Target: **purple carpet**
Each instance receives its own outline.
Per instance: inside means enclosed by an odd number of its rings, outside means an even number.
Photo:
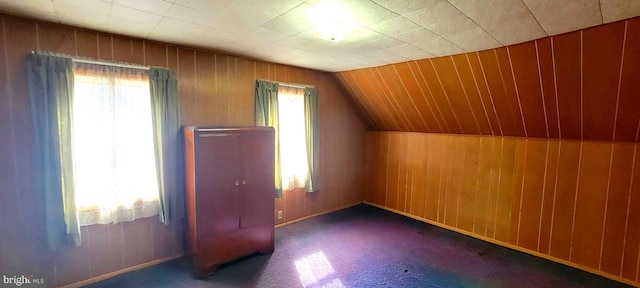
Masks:
[[[217,273],[203,281],[192,278],[190,261],[187,257],[118,276],[95,284],[89,287],[421,287],[632,287],[596,275],[485,242],[363,204],[350,208],[276,229],[275,252],[270,255],[248,257],[220,267]]]

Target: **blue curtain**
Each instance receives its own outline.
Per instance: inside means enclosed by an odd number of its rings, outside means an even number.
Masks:
[[[177,80],[175,72],[168,69],[152,67],[149,72],[153,125],[154,144],[159,192],[160,209],[159,214],[161,222],[168,224],[169,220],[182,218],[184,214],[184,184],[182,148],[180,133],[180,113]]]
[[[256,82],[255,101],[255,119],[257,126],[270,126],[274,128],[275,132],[275,149],[274,153],[275,157],[275,198],[282,198],[281,160],[280,155],[279,127],[278,106],[278,93],[279,83],[259,80]]]
[[[27,60],[27,71],[33,129],[34,159],[34,183],[36,192],[44,202],[46,230],[48,246],[52,249],[65,245],[77,246],[81,244],[80,230],[75,200],[72,148],[71,144],[72,138],[73,90],[74,80],[72,68],[72,59],[48,55],[30,54]]]
[[[309,171],[305,183],[305,192],[313,192],[318,190],[320,186],[319,167],[319,112],[318,101],[319,93],[316,88],[304,88],[304,103],[305,125],[306,146]]]

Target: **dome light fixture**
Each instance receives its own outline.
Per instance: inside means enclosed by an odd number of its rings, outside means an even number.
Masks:
[[[353,16],[350,10],[332,1],[327,0],[310,9],[307,13],[307,17],[310,22],[314,24],[316,30],[320,38],[326,40],[333,42],[338,42],[344,38],[348,33],[358,28],[358,25]]]

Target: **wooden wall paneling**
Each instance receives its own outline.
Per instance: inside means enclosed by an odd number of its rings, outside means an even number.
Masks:
[[[406,118],[409,130],[404,129],[404,131],[417,132],[426,132],[428,129],[424,120],[411,96],[405,88],[403,81],[398,74],[394,64],[379,67],[384,78],[384,82],[391,92],[394,98],[398,104],[401,111]]]
[[[167,67],[167,46],[159,43],[149,41],[144,43],[145,65],[164,67]]]
[[[14,161],[0,161],[0,171],[4,171],[0,175],[0,182],[3,183],[3,190],[0,191],[0,195],[3,199],[0,203],[0,270],[7,271],[13,261],[9,253],[9,238],[13,238],[14,231],[14,227],[8,220],[8,215],[16,215],[12,214],[17,207],[14,203],[14,196],[16,189],[15,168]],[[11,102],[11,97],[3,97],[0,97],[0,132],[3,135],[8,135],[11,140],[0,146],[0,159],[12,159],[15,155],[14,148],[15,144],[13,139],[14,128],[12,124],[13,113]],[[9,87],[10,79],[7,63],[7,54],[5,18],[0,15],[0,48],[0,82],[0,95],[11,95]]]
[[[431,60],[429,59],[425,59],[416,61],[418,67],[421,75],[426,85],[429,89],[435,105],[441,116],[448,133],[461,134],[461,126],[458,119],[455,114],[451,105],[439,80]]]
[[[579,31],[552,37],[555,68],[557,96],[561,134],[564,139],[582,139],[582,111],[583,107],[582,98],[582,88],[581,84],[582,80],[582,33]]]
[[[462,182],[463,182],[463,173],[465,157],[467,157],[462,141],[457,141],[452,143],[452,147],[451,147],[445,151],[448,155],[448,160],[451,165],[447,165],[448,181],[446,182],[445,213],[444,223],[453,227],[458,227],[458,217],[459,213],[458,209]],[[451,144],[452,135],[447,135],[447,142]]]
[[[467,134],[479,134],[479,127],[472,111],[469,105],[466,94],[457,74],[455,64],[453,61],[452,57],[441,57],[430,59],[433,64],[436,75],[439,80],[444,92],[444,94],[451,106],[457,121],[459,121],[461,130],[460,133]]]
[[[408,164],[407,166],[408,158],[408,152],[409,134],[402,133],[400,136],[400,141],[395,149],[399,149],[398,168],[398,181],[397,198],[398,203],[397,205],[399,211],[408,212],[407,205],[408,196],[409,192],[409,175],[410,173]]]
[[[366,168],[366,177],[371,181],[366,181],[365,183],[367,191],[366,190],[365,201],[373,203],[379,203],[374,200],[380,192],[378,187],[379,179],[378,173],[379,175],[381,168],[379,167],[380,159],[378,158],[380,154],[379,133],[368,133],[366,136],[366,151],[367,155],[365,164]]]
[[[74,55],[79,56],[92,58],[97,59],[99,58],[98,41],[98,35],[96,32],[85,30],[79,29],[75,29],[75,51]]]
[[[547,137],[552,138],[560,138],[560,124],[558,116],[556,85],[556,78],[554,64],[554,54],[552,45],[552,38],[544,38],[535,41],[536,43],[537,58],[542,96],[543,96],[544,110],[544,114],[546,121],[546,126],[548,133]]]
[[[427,151],[426,156],[429,159],[424,163],[429,163],[426,178],[428,194],[427,193],[425,208],[426,206],[425,217],[433,221],[439,222],[441,218],[440,205],[442,193],[442,177],[443,179],[442,167],[444,163],[444,156],[439,147],[442,141],[437,141],[441,138],[436,137],[432,134],[428,134],[425,138],[426,138]]]
[[[480,135],[493,135],[492,130],[481,98],[479,94],[479,89],[477,86],[477,82],[474,77],[469,59],[467,54],[458,54],[460,55],[451,56],[453,63],[469,107],[477,127]]]
[[[427,158],[428,138],[421,134],[413,134],[410,139],[412,140],[408,145],[408,158],[410,161],[412,169],[412,173],[411,177],[412,181],[411,189],[412,193],[409,202],[408,200],[409,208],[408,213],[419,216],[424,218],[426,214],[425,200],[428,199],[430,192],[427,187],[427,172],[430,165],[429,158]],[[415,154],[410,152],[413,146],[416,150]]]
[[[491,131],[491,135],[503,135],[500,124],[497,118],[496,112],[493,101],[484,72],[478,53],[476,52],[467,54],[467,59],[477,91],[481,101],[482,109],[487,120]]]
[[[183,125],[195,125],[199,124],[198,113],[200,106],[196,92],[197,79],[196,76],[196,64],[195,51],[183,48],[179,48],[177,51],[179,80],[178,87],[180,95],[181,123]]]
[[[640,74],[640,18],[637,18],[626,21],[626,32],[624,44],[624,51],[619,84],[618,109],[615,121],[614,141],[633,141],[638,142],[638,129],[640,117],[640,97],[637,97],[640,87],[640,83],[637,79]]]
[[[253,85],[231,85],[233,88],[234,106],[232,110],[235,111],[234,125],[247,126],[255,125],[255,113],[246,113],[246,111],[253,111],[255,106],[254,97],[247,97],[243,95],[255,95],[254,72],[255,67],[252,61],[243,58],[237,57],[235,59],[236,70],[235,79],[230,83],[250,83]]]
[[[416,91],[415,93],[410,91],[410,95],[416,95],[415,98],[421,110],[424,114],[433,132],[438,133],[448,132],[441,122],[442,117],[435,104],[429,88],[423,78],[420,72],[420,69],[415,61],[411,61],[407,63],[406,61],[410,75],[400,77],[403,79],[410,79],[405,81],[411,91]]]
[[[356,94],[344,77],[344,73],[334,73],[333,76],[335,80],[340,86],[342,92],[346,95],[350,95],[350,101],[353,107],[355,107],[358,109],[357,113],[360,118],[366,123],[367,131],[386,130],[390,130],[383,127],[386,127],[377,123],[383,120],[374,117],[370,108],[370,100],[365,98],[363,95]]]
[[[571,261],[591,268],[598,269],[600,261],[600,252],[604,222],[605,210],[609,172],[611,168],[611,158],[612,144],[606,143],[602,143],[584,142],[582,156],[580,161],[581,165],[578,187],[576,198],[574,221],[571,250]]]
[[[413,72],[410,66],[411,61],[392,65],[392,66],[398,77],[400,83],[405,92],[404,96],[409,99],[412,105],[416,110],[420,126],[419,132],[434,132],[439,130],[437,124],[433,115],[429,109],[429,104],[426,102],[420,87],[415,79]]]
[[[500,167],[502,152],[503,138],[495,137],[490,137],[491,147],[490,153],[487,155],[488,159],[487,163],[488,167],[486,169],[490,169],[489,176],[489,181],[487,189],[487,209],[485,225],[485,236],[489,238],[495,238],[496,224],[496,216],[498,208],[498,200],[500,185],[500,175],[501,171]],[[480,185],[478,189],[482,189],[484,185]]]
[[[504,82],[498,61],[494,50],[485,50],[485,51],[476,52],[480,59],[481,71],[485,78],[486,84],[488,91],[492,100],[492,107],[496,115],[500,130],[501,130],[501,136],[524,136],[524,134],[519,134],[519,132],[512,116],[512,112],[508,104],[507,99],[508,96],[504,87]]]
[[[608,25],[604,25],[584,30],[583,35],[583,42],[588,44],[583,46],[583,78],[584,140],[613,140],[613,130],[617,105],[623,42],[625,30],[625,22],[616,22]]]
[[[548,151],[548,140],[528,139],[526,150],[527,155],[524,170],[524,175],[522,187],[522,195],[520,207],[520,219],[518,225],[519,229],[517,242],[518,246],[537,251],[539,243],[540,220],[541,216],[542,198],[544,194],[545,176]]]
[[[559,158],[555,200],[551,231],[551,239],[549,251],[550,256],[569,261],[572,228],[574,224],[574,212],[579,166],[582,151],[582,145],[580,142],[568,141],[560,141],[559,148]]]
[[[120,61],[130,63],[138,63],[144,61],[144,52],[143,45],[141,41],[127,38],[117,37],[112,37],[113,53],[115,61]]]
[[[218,114],[217,121],[215,122],[225,125],[230,125],[232,112],[231,110],[231,106],[234,99],[229,93],[230,56],[225,55],[221,55],[215,54],[215,63],[213,67],[215,72],[214,85],[215,91],[212,106],[206,107],[209,111],[200,110],[200,115],[205,115],[209,113],[214,113]],[[206,97],[207,94],[202,94],[198,93],[199,97],[199,100],[203,100],[207,98],[211,99],[211,97]],[[198,82],[197,87],[201,86],[203,82]],[[202,79],[205,81],[212,81],[210,79]],[[199,121],[203,123],[199,116]],[[201,107],[206,105],[200,105]]]
[[[418,84],[425,101],[434,117],[439,130],[443,133],[452,133],[434,97],[430,87],[417,61],[410,61],[409,64],[413,74],[415,80]]]
[[[65,54],[70,55],[76,55],[76,41],[74,29],[70,27],[63,26],[47,23],[37,23],[37,28],[38,50]]]
[[[457,227],[466,231],[473,232],[476,207],[481,202],[477,198],[478,170],[481,150],[482,148],[482,137],[463,137],[461,143],[464,154],[464,158],[461,163],[460,188],[456,205],[457,217]]]
[[[400,154],[401,150],[400,147],[400,137],[389,137],[389,158],[388,179],[389,183],[387,187],[387,194],[386,203],[387,207],[394,209],[399,210],[398,199],[398,194],[400,183],[399,184]]]
[[[214,124],[223,125],[222,115],[225,113],[226,102],[221,94],[216,90],[222,81],[217,74],[217,62],[216,55],[209,53],[196,51],[193,53],[183,53],[188,58],[180,58],[181,69],[185,65],[185,69],[190,70],[193,76],[191,87],[185,89],[184,94],[181,88],[181,95],[196,98],[190,101],[195,101],[195,106],[190,105],[192,108],[187,108],[188,113],[192,113],[197,124],[208,125]],[[179,50],[181,55],[183,50]],[[193,59],[190,56],[195,55]],[[186,63],[182,63],[184,59]]]
[[[392,114],[390,106],[385,104],[379,104],[382,99],[380,96],[381,91],[373,89],[370,80],[364,73],[366,72],[362,70],[357,70],[355,71],[349,71],[342,74],[346,82],[350,84],[349,87],[351,87],[353,95],[359,95],[360,102],[365,103],[367,112],[375,119],[375,124],[378,129],[394,130],[396,126],[395,114]],[[357,77],[356,75],[362,75],[361,77]],[[352,82],[348,80],[352,78]]]
[[[351,76],[360,92],[361,98],[366,99],[365,103],[368,103],[368,110],[370,114],[378,120],[377,127],[384,127],[388,130],[397,130],[399,126],[399,122],[395,109],[387,97],[384,91],[374,85],[375,78],[372,74],[374,70],[370,71],[358,70],[360,71],[351,71],[354,73],[345,72],[345,79],[349,79],[347,77]]]
[[[37,27],[34,22],[18,18],[14,18],[5,22],[4,27],[6,65],[8,93],[6,97],[10,97],[12,136],[13,155],[6,158],[15,163],[13,169],[9,170],[14,178],[15,189],[7,193],[14,193],[7,199],[14,199],[7,204],[14,206],[8,209],[5,215],[11,215],[9,219],[14,227],[7,230],[13,230],[8,241],[12,247],[17,248],[5,251],[11,259],[12,267],[17,270],[27,271],[34,269],[40,255],[38,249],[33,249],[39,238],[44,216],[40,213],[30,178],[20,175],[31,175],[32,153],[32,138],[30,129],[22,129],[22,127],[31,127],[31,120],[28,88],[24,59],[31,51],[37,49]],[[19,245],[26,242],[32,245]]]
[[[528,42],[512,46],[508,49],[513,70],[513,80],[515,84],[516,92],[520,105],[525,126],[527,130],[525,134],[529,137],[545,138],[549,137],[548,132],[548,124],[545,115],[545,107],[541,89],[539,69],[539,62],[537,58],[537,46],[536,42]]]
[[[371,119],[371,122],[376,130],[390,130],[390,126],[385,122],[389,121],[388,117],[384,116],[380,116],[381,111],[380,113],[379,109],[374,109],[373,100],[371,99],[375,96],[363,93],[357,85],[355,81],[348,80],[351,79],[350,72],[354,71],[349,71],[347,72],[341,72],[335,74],[342,84],[346,89],[349,93],[362,108],[367,118]]]
[[[516,138],[516,151],[515,166],[513,174],[513,185],[511,189],[510,210],[509,238],[508,243],[514,245],[518,245],[518,238],[520,231],[520,226],[519,226],[522,215],[521,211],[522,207],[522,197],[524,186],[524,177],[526,172],[527,152],[529,141],[528,139],[520,138]]]
[[[549,254],[549,246],[550,246],[552,223],[554,215],[554,210],[556,198],[556,191],[558,178],[559,154],[560,152],[559,141],[547,141],[547,150],[545,164],[544,189],[542,193],[542,200],[540,220],[540,230],[537,251],[544,254]]]
[[[91,277],[91,267],[88,238],[83,236],[81,246],[72,248],[62,247],[55,252],[54,285],[56,287],[68,285]],[[87,226],[81,226],[81,234],[87,236]]]
[[[112,37],[112,36],[107,34],[101,33],[97,33],[98,35],[98,59],[109,60],[113,60]]]
[[[505,99],[509,109],[511,118],[517,133],[516,136],[527,136],[526,126],[525,128],[524,118],[522,110],[523,108],[519,98],[518,97],[513,76],[513,72],[512,63],[509,50],[509,47],[503,47],[494,49],[494,55],[498,64],[499,71],[505,93]]]
[[[382,92],[388,101],[394,112],[394,115],[396,115],[397,123],[396,129],[400,131],[412,131],[413,129],[409,120],[409,119],[403,110],[396,96],[391,89],[386,81],[385,77],[388,73],[384,66],[374,68],[370,71],[369,71],[372,75],[372,82],[375,78],[374,84],[376,84],[373,89],[379,89],[378,91]],[[366,73],[368,71],[362,71],[362,73]]]
[[[115,271],[110,268],[109,261],[104,261],[109,258],[110,250],[108,249],[109,245],[108,240],[109,240],[108,233],[109,233],[107,225],[92,225],[86,227],[87,234],[82,236],[87,238],[87,247],[89,256],[90,268],[90,275],[93,277]]]
[[[391,181],[392,179],[390,173],[391,169],[390,165],[392,160],[391,159],[392,152],[391,145],[391,138],[389,134],[385,133],[381,135],[381,142],[380,153],[381,165],[383,169],[381,176],[383,181],[381,189],[383,192],[380,196],[380,202],[389,208],[389,193]]]
[[[632,177],[630,185],[630,195],[627,204],[626,211],[625,236],[624,241],[622,265],[621,270],[622,270],[621,277],[638,281],[638,267],[639,269],[638,260],[640,240],[640,161],[638,145],[636,144],[634,148],[633,161],[633,167],[631,171]]]
[[[477,178],[475,190],[475,200],[473,222],[473,233],[485,236],[487,229],[487,222],[489,207],[489,201],[492,191],[490,190],[491,180],[491,168],[492,161],[491,157],[493,154],[493,142],[494,138],[490,137],[480,137],[480,145],[477,166]]]
[[[630,193],[630,185],[632,176],[633,164],[634,144],[628,143],[617,143],[613,145],[611,164],[611,169],[608,176],[608,196],[606,201],[605,216],[601,246],[601,254],[599,266],[599,270],[615,275],[620,275],[624,242],[620,240],[625,238],[625,227],[627,216],[626,208]]]
[[[502,138],[502,148],[500,160],[499,190],[496,197],[495,235],[496,240],[508,243],[509,239],[509,231],[511,223],[511,205],[514,182],[515,181],[514,176],[516,163],[517,149],[517,144],[515,138]]]

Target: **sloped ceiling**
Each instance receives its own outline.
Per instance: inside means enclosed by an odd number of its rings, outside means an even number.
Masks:
[[[319,39],[306,17],[307,11],[325,0],[41,0],[0,0],[0,12],[8,13],[80,27],[140,38],[223,51],[260,60],[332,72],[371,67],[413,60],[471,52],[515,44],[629,18],[640,15],[640,1],[634,0],[332,0],[350,9],[362,27],[337,44]]]
[[[412,61],[377,67],[341,72],[335,74],[365,112],[375,130],[406,131],[587,140],[638,142],[640,123],[640,17],[622,21],[510,46],[457,55]]]

